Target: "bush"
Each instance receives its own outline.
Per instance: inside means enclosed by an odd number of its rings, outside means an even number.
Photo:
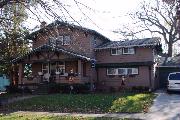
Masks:
[[[133,86],[132,89],[133,91],[138,92],[145,92],[149,91],[149,87],[145,86]]]
[[[69,84],[63,83],[65,84],[59,83],[60,84],[54,83],[53,84],[49,84],[49,91],[47,92],[52,93],[85,93],[89,92],[89,88],[90,89],[88,85],[86,84]],[[71,85],[73,89],[71,91]]]
[[[20,88],[17,87],[19,86],[15,86],[11,85],[10,86],[6,86],[6,91],[9,93],[22,93],[24,91]]]

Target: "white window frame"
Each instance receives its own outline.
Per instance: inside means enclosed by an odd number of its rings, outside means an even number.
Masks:
[[[124,55],[129,54],[135,54],[135,48],[134,47],[130,47],[128,48],[123,48],[123,54],[126,54]],[[128,49],[128,52],[125,52],[125,49]],[[133,49],[133,53],[131,50],[129,49]]]
[[[139,68],[107,68],[107,75],[138,75],[139,73]],[[110,69],[115,69],[115,74],[109,74],[108,70]],[[125,74],[119,74],[119,69],[121,69],[125,70]],[[132,73],[130,74],[128,74],[128,69],[131,69],[132,71]]]
[[[117,55],[122,55],[123,51],[122,52],[122,48],[112,48],[111,51],[111,55]],[[116,53],[114,54],[112,52],[112,50],[116,50]],[[120,51],[120,52],[119,53],[119,51]]]

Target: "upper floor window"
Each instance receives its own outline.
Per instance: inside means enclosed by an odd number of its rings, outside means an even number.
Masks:
[[[120,48],[114,48],[116,49],[111,49],[111,55],[121,55],[122,53],[122,49]]]
[[[123,54],[135,54],[135,49],[133,48],[123,48]]]
[[[63,35],[65,36],[61,35],[56,38],[56,42],[57,44],[66,45],[70,45],[71,39],[70,35]]]

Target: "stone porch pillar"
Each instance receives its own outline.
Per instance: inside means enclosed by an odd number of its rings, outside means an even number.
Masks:
[[[21,84],[23,83],[23,79],[24,69],[24,65],[21,63],[19,63],[19,69],[18,73],[19,73],[18,83]]]
[[[82,75],[82,61],[80,60],[78,60],[78,76],[81,81]]]

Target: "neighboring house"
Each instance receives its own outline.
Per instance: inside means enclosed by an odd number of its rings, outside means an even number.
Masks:
[[[58,21],[53,22],[55,23],[50,24],[31,34],[27,38],[33,40],[33,47],[32,51],[20,56],[13,60],[13,63],[19,65],[19,84],[27,84],[40,83],[44,81],[50,82],[65,83],[95,83],[98,90],[102,88],[107,89],[114,87],[116,89],[120,89],[122,81],[122,76],[125,76],[125,85],[128,87],[139,86],[143,86],[151,88],[155,88],[154,71],[154,56],[156,52],[156,49],[159,44],[159,38],[150,38],[133,40],[123,41],[111,41],[107,38],[99,33],[93,30],[70,24]],[[25,78],[24,69],[27,64],[31,64],[32,70],[32,75],[31,79]]]

